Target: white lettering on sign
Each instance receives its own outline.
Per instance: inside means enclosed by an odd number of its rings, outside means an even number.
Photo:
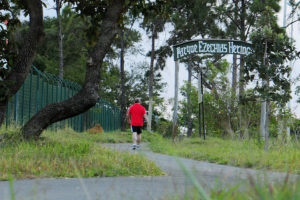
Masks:
[[[241,45],[234,45],[234,43],[233,42],[229,42],[229,53],[234,54],[249,55],[252,51],[250,47],[248,47]]]
[[[198,41],[198,43],[196,43],[188,45],[183,45],[176,48],[176,58],[178,59],[188,55],[199,53],[212,53],[229,54],[233,54],[248,55],[253,52],[252,51],[251,47],[247,44],[237,44],[236,42],[232,41]]]
[[[227,44],[223,43],[208,43],[201,41],[200,40],[198,44],[199,46],[199,52],[204,53],[228,53],[228,49]]]
[[[194,45],[190,45],[182,47],[178,47],[176,48],[177,54],[177,58],[180,58],[185,56],[188,55],[196,53],[198,53],[198,47],[195,43]]]

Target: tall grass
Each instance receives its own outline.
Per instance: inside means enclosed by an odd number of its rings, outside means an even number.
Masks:
[[[242,141],[208,137],[205,141],[199,138],[188,138],[176,143],[170,140],[161,138],[150,144],[150,148],[155,152],[178,156],[198,160],[221,164],[248,168],[263,169],[300,174],[300,145],[296,143],[290,143],[286,144],[279,141],[273,140],[270,143],[270,148],[268,152],[264,152],[263,145],[255,140]]]
[[[86,133],[73,136],[76,138],[77,137],[83,138],[88,141],[99,143],[131,143],[132,141],[132,134],[129,129],[128,131],[124,132],[118,131],[110,132],[106,132],[99,134],[92,134]],[[150,141],[157,139],[155,138],[161,137],[156,133],[152,133],[145,130],[142,134],[142,142],[152,142]]]
[[[40,141],[19,141],[15,142],[14,140],[4,141],[0,142],[0,180],[8,180],[11,173],[15,179],[42,177],[76,177],[79,173],[83,177],[108,176],[133,176],[156,175],[162,175],[162,171],[153,163],[140,155],[132,155],[128,153],[115,152],[100,146],[97,142],[97,136],[84,133],[77,133],[70,129],[60,131],[56,132],[46,131]],[[12,129],[5,132],[14,133]],[[74,165],[78,170],[77,174],[74,169]]]
[[[210,191],[206,191],[191,172],[187,170],[187,169],[182,162],[178,161],[182,169],[186,176],[192,183],[192,188],[186,189],[185,194],[183,198],[179,196],[167,197],[163,199],[167,200],[174,199],[174,200],[181,199],[188,200],[192,199],[211,200],[296,200],[300,199],[300,180],[297,182],[289,182],[288,175],[283,183],[267,183],[269,182],[260,183],[254,180],[254,178],[250,176],[248,178],[248,183],[238,184],[230,188],[215,188]]]

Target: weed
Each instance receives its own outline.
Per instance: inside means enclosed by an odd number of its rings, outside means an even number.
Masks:
[[[77,133],[70,129],[67,129],[56,132],[47,131],[43,133],[43,139],[36,141],[25,141],[19,140],[12,142],[12,140],[2,142],[0,148],[0,180],[8,180],[10,172],[16,179],[42,177],[78,177],[72,165],[76,165],[82,177],[109,176],[133,176],[156,175],[163,175],[162,171],[152,162],[140,155],[132,155],[125,152],[114,152],[99,145],[98,141],[101,141],[98,136],[85,133]]]
[[[150,148],[155,152],[178,156],[198,160],[206,161],[214,163],[243,167],[247,168],[264,169],[282,172],[288,172],[298,174],[300,174],[300,151],[299,144],[294,143],[282,144],[282,142],[271,140],[270,143],[270,149],[267,153],[256,140],[243,141],[208,137],[205,141],[200,138],[185,138],[183,141],[175,143],[169,139],[160,138],[149,144]]]

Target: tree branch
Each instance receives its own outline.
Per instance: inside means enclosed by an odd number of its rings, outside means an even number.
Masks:
[[[121,16],[124,11],[125,0],[114,0],[110,6],[108,7],[101,25],[101,33],[98,41],[94,48],[89,51],[89,57],[86,66],[87,70],[86,71],[85,82],[83,88],[74,96],[69,99],[62,102],[55,103],[48,105],[38,112],[27,124],[23,127],[22,131],[24,138],[35,138],[39,137],[43,130],[53,123],[75,116],[82,113],[86,111],[97,103],[99,99],[99,94],[98,94],[100,78],[100,72],[102,65],[103,60],[114,38],[118,31],[118,24]]]

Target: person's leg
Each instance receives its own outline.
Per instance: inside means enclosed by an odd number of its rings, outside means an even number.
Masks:
[[[134,145],[136,145],[137,141],[137,132],[133,132],[132,135],[133,146]]]
[[[142,128],[140,127],[138,127],[137,132],[137,147],[139,148],[140,147],[141,139]]]
[[[137,136],[137,131],[135,126],[131,126],[132,134],[133,148],[134,150],[136,148]]]
[[[137,134],[137,145],[140,145],[141,141],[141,135],[143,134],[139,133],[141,134]]]

